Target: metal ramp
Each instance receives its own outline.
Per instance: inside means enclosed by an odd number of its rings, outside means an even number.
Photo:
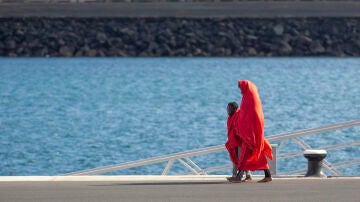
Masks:
[[[114,171],[118,171],[143,166],[147,166],[160,163],[167,163],[161,175],[168,175],[169,172],[174,162],[178,161],[190,171],[189,173],[179,173],[182,175],[186,174],[207,175],[210,173],[218,171],[228,171],[232,168],[231,164],[203,168],[190,159],[192,157],[227,151],[223,145],[209,147],[183,152],[157,157],[134,161],[86,170],[64,174],[69,176],[84,175],[90,175],[101,174]],[[317,149],[334,150],[352,147],[356,147],[360,145],[360,140],[351,141],[337,144],[329,145],[322,147],[312,148],[302,137],[315,134],[320,134],[328,136],[327,132],[360,126],[360,119],[352,121],[334,124],[315,128],[296,131],[288,133],[275,135],[266,137],[271,144],[277,143],[273,150],[274,154],[274,162],[269,164],[273,174],[277,176],[276,167],[276,161],[283,159],[287,159],[302,156],[305,149]],[[345,175],[339,171],[339,168],[356,165],[360,165],[360,158],[356,158],[354,159],[331,163],[325,159],[323,164],[324,170],[331,174],[333,176]],[[284,154],[279,154],[285,143],[290,141],[298,145],[301,149],[301,151],[292,152]],[[298,175],[306,173],[306,169],[301,169],[299,170],[294,170],[281,173],[283,175]]]

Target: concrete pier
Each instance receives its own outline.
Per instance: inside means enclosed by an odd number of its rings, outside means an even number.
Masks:
[[[244,17],[249,18],[297,17],[360,17],[360,1],[240,1],[238,2],[161,2],[137,3],[84,3],[80,4],[74,3],[41,3],[43,4],[30,3],[26,4],[22,3],[0,3],[0,17],[181,17],[204,18]]]
[[[360,197],[359,186],[360,188],[360,177],[309,178],[297,177],[275,177],[272,182],[266,183],[256,183],[263,176],[255,176],[254,182],[244,183],[230,183],[226,181],[225,176],[84,176],[80,177],[76,176],[62,176],[20,177],[0,177],[0,201],[23,202],[21,201],[38,202],[56,202],[71,201],[78,202],[82,201],[93,202],[105,201],[109,202],[114,201],[135,201],[139,202],[144,201],[204,201],[208,202],[217,201],[325,201],[333,202],[342,201],[357,201]]]

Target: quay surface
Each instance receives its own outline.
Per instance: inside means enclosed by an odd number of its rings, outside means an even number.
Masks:
[[[0,17],[192,17],[196,18],[233,17],[257,18],[282,17],[360,17],[360,1],[240,1],[238,2],[172,2],[122,3],[0,3]]]
[[[115,201],[172,201],[176,202],[191,201],[204,201],[208,202],[217,201],[309,201],[325,201],[329,202],[346,201],[359,201],[360,195],[360,177],[305,178],[303,177],[280,177],[274,178],[272,182],[266,183],[256,183],[263,176],[255,176],[254,182],[244,183],[230,183],[225,180],[225,176],[61,176],[23,177],[19,176],[15,177],[3,177],[0,177],[0,201],[23,202],[21,201],[38,202],[55,202],[72,201],[77,202],[84,201],[88,202]]]

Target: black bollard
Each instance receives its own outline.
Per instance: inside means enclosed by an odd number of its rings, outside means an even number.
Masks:
[[[322,168],[323,160],[326,156],[327,154],[326,150],[305,150],[304,153],[304,157],[308,159],[308,169],[306,174],[305,177],[326,177],[326,175],[322,172]]]

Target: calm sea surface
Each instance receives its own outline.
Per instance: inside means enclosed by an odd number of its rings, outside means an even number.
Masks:
[[[0,58],[0,175],[55,175],[135,160],[222,144],[226,143],[226,107],[228,102],[235,101],[240,102],[241,96],[236,82],[241,79],[251,80],[257,85],[262,100],[265,117],[265,135],[269,136],[292,131],[360,119],[360,58],[90,58]],[[333,132],[330,137],[322,134],[304,138],[312,147],[350,141],[358,141],[360,137],[360,127]],[[360,157],[360,149],[356,147],[330,152],[327,158],[331,163]],[[278,172],[307,167],[301,156],[298,160],[278,161]],[[230,163],[226,151],[214,157],[199,159],[205,167]],[[142,168],[126,171],[135,174],[161,174],[162,165],[146,168]],[[353,166],[341,170],[347,175],[360,175],[360,166]],[[283,147],[283,152],[299,150],[297,146],[290,142]],[[183,167],[174,165],[174,171]]]

